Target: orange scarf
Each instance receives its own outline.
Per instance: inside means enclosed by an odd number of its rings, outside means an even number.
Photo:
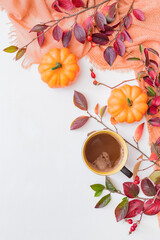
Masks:
[[[103,52],[104,48],[103,46],[91,48],[89,41],[83,45],[76,41],[74,37],[73,37],[69,46],[70,50],[79,58],[87,55],[92,63],[100,69],[134,69],[136,74],[143,68],[142,63],[129,61],[124,60],[131,52],[133,56],[139,56],[139,52],[138,48],[139,44],[143,44],[144,47],[150,47],[155,49],[160,52],[160,0],[135,0],[134,8],[142,10],[145,15],[145,21],[143,22],[136,20],[138,19],[133,18],[133,23],[128,32],[132,36],[133,43],[125,42],[127,53],[123,59],[119,55],[111,68],[103,58]],[[9,17],[13,25],[13,30],[16,34],[16,38],[15,42],[21,47],[25,45],[35,37],[35,33],[29,33],[29,30],[35,25],[41,22],[45,22],[52,19],[60,18],[64,15],[51,9],[52,0],[17,0],[19,1],[11,0],[0,0],[0,6],[7,11]],[[45,43],[41,49],[35,40],[27,49],[24,60],[22,63],[23,67],[28,67],[34,63],[39,63],[42,55],[49,51],[53,47],[62,47],[62,43],[54,41],[52,35],[52,30],[46,34]],[[120,0],[118,4],[117,15],[117,22],[119,17],[121,20],[127,12],[133,0]],[[150,143],[155,142],[160,135],[160,128],[148,125],[150,139]],[[74,24],[74,18],[61,22],[60,25],[63,29],[67,29]],[[94,10],[90,10],[78,16],[78,22],[82,23],[87,16],[94,13]],[[94,5],[94,0],[89,0],[89,6]],[[140,87],[144,90],[144,83],[141,81]],[[72,14],[75,11],[81,11],[78,9],[72,10]],[[98,4],[104,0],[97,0]],[[160,112],[156,115],[160,117]],[[147,120],[152,117],[147,116]],[[112,0],[109,4],[116,1]],[[159,215],[159,224],[160,222],[160,213]]]

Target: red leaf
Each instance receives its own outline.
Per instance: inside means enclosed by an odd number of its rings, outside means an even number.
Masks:
[[[134,137],[137,142],[141,139],[143,133],[144,127],[144,123],[140,124],[136,129],[135,132]]]
[[[71,40],[72,36],[72,31],[71,30],[67,30],[63,32],[62,39],[63,47],[67,47],[69,44]]]
[[[152,79],[147,76],[142,78],[144,79],[144,80],[148,85],[153,86],[153,81],[151,80]]]
[[[93,34],[92,35],[92,41],[97,44],[102,45],[104,45],[108,43],[109,39],[104,33],[95,33]]]
[[[92,31],[93,25],[93,17],[91,16],[87,18],[86,18],[84,22],[83,21],[83,26],[87,34],[88,34]]]
[[[96,12],[95,17],[94,15],[95,22],[97,26],[99,29],[104,31],[105,30],[104,25],[107,23],[106,20],[105,16],[101,13],[100,12]]]
[[[121,40],[123,42],[125,39],[125,35],[122,31],[119,35],[118,33],[117,40]]]
[[[159,213],[160,211],[160,199],[154,199],[156,200],[152,199],[149,199],[148,201],[144,203],[144,214],[149,215],[155,215]]]
[[[144,49],[145,59],[145,65],[148,66],[149,66],[150,61],[149,60],[149,56],[148,49],[146,48]]]
[[[109,65],[112,66],[113,63],[116,57],[116,53],[114,49],[110,46],[106,48],[104,52],[104,58]]]
[[[157,161],[158,159],[158,157],[156,153],[154,152],[152,152],[149,159],[147,160],[152,161]]]
[[[74,130],[80,128],[89,120],[89,116],[81,116],[77,118],[72,122],[70,129],[70,130]]]
[[[153,118],[148,121],[152,126],[160,127],[160,117],[155,117],[157,118]]]
[[[160,106],[160,96],[157,96],[153,98],[151,102],[152,105],[156,107]]]
[[[132,23],[133,19],[132,20],[132,15],[129,13],[124,19],[124,26],[127,30],[129,28]]]
[[[143,192],[146,196],[153,196],[157,193],[156,192],[155,188],[153,184],[149,179],[150,178],[145,177],[147,178],[144,178],[141,182],[141,188]]]
[[[158,88],[160,85],[160,79],[156,78],[155,80],[155,84]]]
[[[117,54],[121,56],[124,56],[125,52],[125,46],[123,42],[121,40],[117,39],[114,43],[114,48]]]
[[[125,182],[124,184],[123,182],[123,187],[125,195],[129,197],[130,198],[135,198],[139,193],[139,187],[135,184],[132,182]]]
[[[74,91],[73,101],[76,107],[81,108],[79,109],[87,111],[88,109],[88,104],[86,99],[84,95],[81,93],[77,91]]]
[[[117,7],[117,3],[113,3],[112,5],[108,6],[108,11],[106,15],[106,19],[108,23],[110,23],[114,21],[116,13]]]
[[[81,0],[72,0],[73,5],[77,8],[82,7],[84,7],[84,2]]]
[[[129,34],[125,29],[123,32],[122,32],[124,36],[124,40],[132,43],[133,42],[130,35]]]
[[[45,30],[47,27],[48,29],[48,25],[42,24],[38,24],[34,26],[29,32],[41,32]]]
[[[154,60],[150,59],[150,64],[157,68],[158,68],[158,63]]]
[[[121,203],[117,206],[115,210],[115,214],[117,222],[118,222],[126,217],[126,216],[128,209],[128,202],[127,198],[124,198]]]
[[[58,26],[55,26],[52,33],[53,37],[56,41],[60,41],[62,37],[63,33],[62,29],[57,25]]]
[[[42,46],[44,42],[45,36],[44,37],[44,32],[43,31],[41,32],[37,32],[37,40],[40,47],[42,47]]]
[[[100,31],[103,33],[107,36],[111,36],[114,32],[113,27],[106,25],[104,25],[104,31]]]
[[[138,9],[133,9],[133,13],[136,18],[140,21],[144,21],[145,19],[144,13],[140,10]]]
[[[94,111],[97,116],[99,113],[99,105],[98,103],[95,107]]]
[[[155,144],[158,146],[160,145],[160,137],[159,137],[156,142]]]
[[[73,9],[74,6],[73,5],[71,1],[69,0],[58,0],[59,4],[60,7],[66,10],[70,10]]]
[[[127,215],[126,216],[125,218],[131,218],[136,216],[142,212],[143,208],[144,202],[138,199],[134,199],[136,200],[132,200],[129,202]]]
[[[83,25],[81,25],[77,23],[76,23],[74,27],[74,33],[75,37],[77,40],[78,41],[83,44],[85,43],[86,37],[86,33],[83,27],[81,26]]]
[[[58,12],[62,12],[59,7],[59,3],[58,0],[56,0],[52,3],[51,8],[57,11]]]
[[[147,114],[150,115],[154,115],[158,113],[158,108],[154,106],[150,106],[147,111]]]
[[[112,26],[112,28],[117,28],[120,24],[122,22],[119,21],[118,23]]]
[[[151,70],[149,72],[149,76],[154,80],[156,78],[156,74],[155,71]]]

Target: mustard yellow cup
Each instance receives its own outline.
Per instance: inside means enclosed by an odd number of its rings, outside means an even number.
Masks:
[[[97,131],[88,136],[83,145],[82,150],[82,156],[85,163],[90,170],[97,174],[106,176],[107,175],[112,175],[120,171],[122,171],[126,176],[130,178],[133,175],[132,172],[125,167],[126,162],[128,158],[128,148],[126,143],[122,137],[118,134],[115,132],[108,130],[99,130],[101,131]],[[88,142],[91,138],[100,134],[108,134],[112,136],[120,143],[122,148],[123,148],[123,157],[120,163],[115,168],[111,170],[106,172],[102,171],[100,171],[92,167],[87,160],[86,156],[85,155],[85,149]]]

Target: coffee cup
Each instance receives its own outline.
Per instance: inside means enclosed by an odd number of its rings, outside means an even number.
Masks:
[[[124,173],[129,179],[133,175],[131,171],[125,167],[128,157],[128,148],[126,143],[122,137],[117,133],[109,130],[101,130],[93,133],[88,136],[83,145],[82,151],[82,155],[85,163],[90,170],[97,174],[106,176],[108,175],[112,175],[120,171]]]

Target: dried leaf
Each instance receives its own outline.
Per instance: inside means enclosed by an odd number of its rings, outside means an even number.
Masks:
[[[47,26],[49,25],[43,24],[38,24],[34,26],[30,31],[31,32],[42,32],[49,27]]]
[[[107,24],[105,16],[101,13],[100,12],[96,12],[95,17],[94,15],[95,22],[97,26],[99,29],[104,31],[105,30],[104,25]]]
[[[72,122],[70,129],[70,130],[74,130],[80,128],[89,120],[89,116],[81,116],[77,118]]]
[[[82,7],[84,7],[85,6],[83,1],[81,0],[72,0],[73,5],[77,8]]]
[[[148,121],[152,126],[160,127],[160,117],[155,117],[157,118],[153,118]]]
[[[97,103],[94,110],[95,114],[98,115],[99,113],[99,104]]]
[[[106,176],[105,179],[105,184],[107,189],[112,192],[118,192],[118,191],[112,183],[109,178],[109,177]]]
[[[155,170],[149,177],[154,183],[155,184],[160,184],[160,170]]]
[[[100,117],[102,118],[107,108],[106,104],[105,106],[103,106],[100,110]]]
[[[60,41],[62,38],[63,32],[61,28],[57,25],[56,25],[53,30],[52,33],[53,38],[57,41]]]
[[[76,107],[81,108],[79,109],[87,111],[88,109],[88,104],[86,99],[84,95],[81,93],[77,91],[74,91],[73,101]]]
[[[134,198],[138,196],[137,195],[139,194],[139,187],[135,184],[132,182],[125,182],[124,184],[123,182],[123,187],[125,195],[130,198]]]
[[[67,30],[63,32],[62,39],[63,47],[67,47],[69,44],[71,40],[72,36],[72,31],[71,30]]]
[[[143,154],[141,154],[137,159],[137,160],[142,159],[143,159]]]
[[[112,66],[113,63],[116,57],[116,53],[113,47],[110,46],[106,48],[104,52],[104,58],[109,65]]]
[[[129,13],[124,19],[124,26],[127,30],[131,25],[133,20],[132,18],[132,15]]]
[[[114,126],[118,123],[113,116],[112,118],[111,116],[110,121],[113,126]]]
[[[117,39],[114,43],[114,48],[117,54],[121,56],[124,56],[125,52],[125,46],[123,42],[121,40]]]
[[[111,195],[109,194],[107,195],[106,195],[100,199],[100,201],[96,204],[95,208],[102,208],[106,206],[111,200]]]
[[[128,199],[124,198],[126,199],[123,199],[121,203],[117,206],[115,210],[115,214],[117,222],[118,222],[125,218],[127,214],[128,208]]]
[[[2,50],[8,53],[13,53],[17,51],[18,49],[18,47],[13,45],[11,46],[10,46]]]
[[[145,177],[147,178],[144,178],[141,182],[141,188],[143,192],[146,196],[155,196],[156,192],[155,186],[153,184],[149,179],[150,178]]]
[[[26,52],[26,48],[23,48],[19,49],[19,50],[16,55],[16,61],[20,59],[25,53]]]
[[[104,190],[105,186],[101,184],[95,184],[90,186],[95,192]]]
[[[160,211],[160,199],[149,199],[148,201],[144,203],[144,214],[149,215],[155,215],[159,213]]]
[[[144,21],[145,19],[144,13],[140,10],[138,9],[133,9],[133,13],[136,18],[140,21]]]
[[[142,212],[143,208],[144,202],[138,199],[134,199],[136,200],[132,200],[129,202],[127,215],[126,216],[125,218],[132,218],[136,216]]]
[[[106,45],[108,43],[109,39],[104,33],[95,33],[93,34],[92,35],[92,41],[97,44],[102,45]]]
[[[136,129],[135,132],[134,137],[137,142],[139,142],[139,141],[141,138],[143,133],[144,127],[144,123],[140,124]]]
[[[37,32],[37,40],[40,47],[42,47],[43,44],[45,39],[44,32],[43,31],[41,32]]]
[[[135,180],[135,176],[136,177],[139,170],[140,164],[141,166],[142,161],[140,161],[136,163],[133,170],[133,180]],[[141,157],[142,156],[143,159],[143,155],[140,156]]]

